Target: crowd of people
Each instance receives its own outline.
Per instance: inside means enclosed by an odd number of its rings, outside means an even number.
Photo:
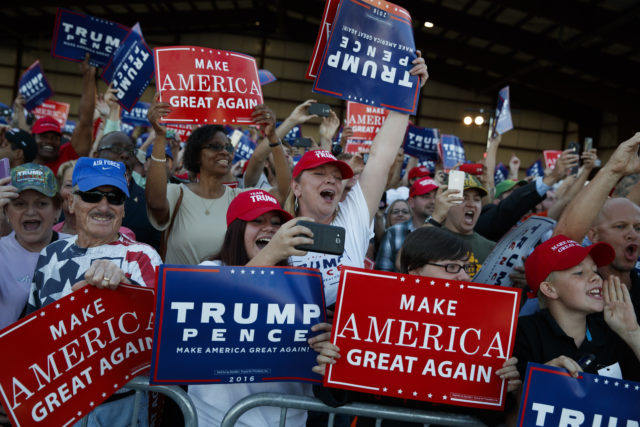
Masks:
[[[234,163],[234,148],[223,126],[207,125],[196,127],[184,143],[160,122],[172,109],[156,96],[149,107],[147,137],[135,138],[121,130],[120,108],[111,89],[97,97],[94,68],[86,60],[82,65],[82,94],[77,125],[71,137],[64,136],[59,123],[51,117],[38,118],[30,127],[24,119],[24,100],[19,95],[14,104],[14,122],[0,129],[0,158],[8,158],[12,173],[0,183],[0,329],[86,285],[117,290],[119,283],[155,287],[155,271],[159,264],[285,266],[314,268],[322,273],[327,311],[331,321],[342,266],[364,267],[368,264],[377,270],[471,282],[503,235],[533,214],[557,220],[554,230],[512,271],[512,285],[523,290],[522,301],[536,301],[531,315],[520,317],[514,353],[495,374],[507,381],[511,396],[504,413],[471,412],[491,425],[512,423],[528,361],[562,367],[575,376],[584,369],[590,372],[618,363],[625,379],[640,380],[640,277],[636,269],[640,247],[640,182],[621,189],[623,178],[640,173],[640,132],[620,144],[607,163],[596,171],[597,149],[578,154],[566,149],[553,167],[541,176],[521,180],[517,167],[508,180],[494,185],[493,169],[501,137],[492,139],[480,175],[466,173],[462,192],[447,187],[447,172],[438,164],[433,171],[413,158],[404,167],[402,145],[409,116],[391,110],[366,155],[342,153],[335,157],[331,148],[344,145],[351,129],[344,127],[341,140],[334,141],[341,124],[335,113],[321,119],[308,112],[314,100],[303,101],[277,126],[275,112],[266,105],[255,107],[250,135],[258,145],[246,164]],[[332,405],[372,399],[364,393],[346,393],[298,383],[268,383],[189,386],[201,425],[218,425],[227,410],[241,398],[262,391],[317,396]],[[90,425],[126,425],[136,404],[131,391],[123,387],[90,413]],[[346,231],[344,252],[338,255],[302,251],[298,246],[313,243],[314,235],[300,220],[343,227]],[[323,375],[326,365],[340,362],[340,350],[331,343],[331,322],[313,325],[309,345],[318,352],[316,372]],[[318,143],[307,149],[289,146],[282,139],[296,125],[320,119]],[[254,409],[239,420],[245,426],[276,425],[281,411],[271,408]],[[454,407],[388,398],[383,404],[456,413]],[[420,53],[409,71],[424,87],[429,75]],[[287,411],[287,426],[306,425],[306,411]],[[584,367],[579,361],[586,355],[594,354],[596,362]],[[147,425],[146,411],[140,411],[139,425]],[[369,425],[362,418],[357,425]]]

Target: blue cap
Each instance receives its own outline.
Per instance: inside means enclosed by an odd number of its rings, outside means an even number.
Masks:
[[[168,144],[165,147],[165,154],[173,160],[173,154]],[[152,144],[147,148],[146,155],[146,159],[150,158],[152,153],[153,148],[153,144]]]
[[[77,161],[73,171],[72,180],[72,184],[77,186],[82,191],[89,191],[101,186],[113,186],[119,189],[129,196],[129,192],[125,175],[126,168],[123,163],[101,158],[96,158],[80,157]]]

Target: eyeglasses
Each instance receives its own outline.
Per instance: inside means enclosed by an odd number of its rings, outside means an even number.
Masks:
[[[85,191],[76,191],[73,193],[79,195],[82,200],[87,203],[97,204],[102,201],[103,197],[107,197],[107,202],[112,205],[117,206],[123,205],[127,197],[126,194],[119,190],[107,192],[96,190],[84,192]]]
[[[130,154],[134,154],[134,149],[130,147],[124,147],[117,145],[106,145],[101,147],[100,148],[99,146],[98,151],[110,151],[116,154],[120,154],[121,153],[126,152]]]
[[[225,150],[229,153],[233,154],[234,153],[234,149],[233,145],[229,144],[224,145],[216,144],[209,143],[209,144],[202,145],[201,149],[209,149],[216,152],[221,152],[219,151]]]
[[[445,269],[446,273],[456,274],[463,269],[467,274],[472,275],[476,273],[476,264],[465,264],[463,265],[450,263],[446,264],[426,263],[426,264],[440,267]]]
[[[402,214],[403,215],[407,215],[410,213],[409,210],[403,209],[393,209],[392,211],[391,209],[391,214],[394,215]]]

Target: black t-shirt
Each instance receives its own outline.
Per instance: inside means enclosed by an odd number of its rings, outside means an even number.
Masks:
[[[160,245],[160,240],[161,232],[155,229],[150,223],[147,215],[145,190],[137,184],[131,179],[129,185],[130,196],[125,203],[125,215],[122,222],[122,225],[131,229],[136,234],[136,241],[148,244],[157,250]]]
[[[589,354],[595,355],[595,362],[585,371],[597,374],[598,369],[611,365],[617,362],[621,365],[623,379],[639,381],[640,377],[640,363],[631,350],[605,323],[600,313],[593,315],[587,316],[587,326],[591,339],[585,338],[580,347],[576,347],[574,339],[566,334],[557,323],[548,310],[544,309],[537,313],[519,318],[514,352],[514,356],[518,358],[518,369],[524,381],[527,362],[544,363],[562,355],[566,356],[576,361]]]

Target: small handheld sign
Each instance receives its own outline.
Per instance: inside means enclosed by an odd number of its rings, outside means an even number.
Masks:
[[[405,154],[419,158],[420,160],[437,162],[439,157],[438,148],[440,141],[440,134],[438,129],[424,128],[409,124],[406,132],[404,143],[404,150]]]
[[[168,102],[172,108],[172,112],[160,120],[167,123],[212,124],[245,124],[252,123],[251,114],[256,106],[263,103],[261,86],[255,59],[247,54],[193,46],[173,46],[154,48],[156,76],[156,83],[161,102]]]
[[[411,17],[406,10],[394,4],[380,0],[342,0],[339,6],[329,41],[325,50],[313,88],[314,92],[336,97],[346,100],[411,114],[416,112],[420,86],[418,77],[408,73],[416,56]]]
[[[321,382],[321,378],[310,370],[315,364],[316,354],[307,343],[311,325],[325,321],[322,279],[319,272],[311,269],[278,267],[266,268],[246,267],[161,265],[159,270],[151,381],[156,384],[233,383],[288,381]]]
[[[354,102],[347,102],[347,125],[352,128],[353,134],[349,139],[356,139],[366,141],[372,141],[380,129],[389,112],[382,108],[361,104]]]
[[[29,112],[48,99],[53,95],[53,91],[50,86],[45,76],[39,61],[37,59],[22,75],[18,84],[19,91],[25,99],[25,107]]]
[[[538,426],[547,427],[580,425],[589,426],[637,426],[640,422],[640,409],[638,405],[640,398],[640,383],[612,378],[581,372],[579,378],[574,378],[564,369],[529,362],[523,385],[523,390],[517,427]]]
[[[105,67],[101,77],[106,82],[116,89],[116,98],[118,103],[127,111],[131,110],[142,95],[149,84],[154,72],[154,67],[152,51],[146,44],[137,24],[134,28],[129,32]]]
[[[120,284],[117,290],[99,289],[89,285],[31,314],[0,332],[0,346],[8,351],[0,352],[0,364],[11,369],[0,370],[0,400],[15,426],[38,425],[57,426],[72,425],[95,408],[134,377],[145,373],[150,366],[153,325],[153,312],[154,290],[146,287]]]
[[[341,357],[333,364],[327,366],[323,385],[407,399],[499,410],[504,407],[507,384],[494,373],[512,353],[517,321],[520,293],[518,289],[508,289],[465,282],[374,271],[344,266],[341,274],[331,339],[340,349]]]
[[[128,33],[130,29],[123,25],[100,18],[69,10],[58,8],[56,16],[52,40],[51,53],[53,57],[81,63],[85,59],[86,52],[90,54],[89,64],[95,67],[104,67]]]
[[[69,115],[70,105],[67,103],[56,101],[50,100],[44,102],[35,108],[32,112],[36,118],[41,118],[47,116],[51,116],[59,123],[62,128],[65,124]]]

